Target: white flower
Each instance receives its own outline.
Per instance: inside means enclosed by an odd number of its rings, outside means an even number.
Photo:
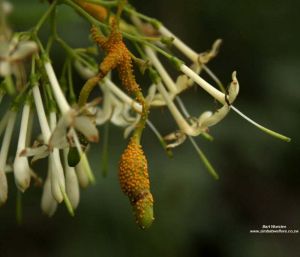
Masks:
[[[19,137],[16,156],[15,159],[14,164],[13,166],[15,179],[17,187],[23,192],[30,186],[31,173],[31,169],[29,166],[27,157],[21,156],[20,155],[20,154],[25,147],[27,133],[29,133],[28,128],[28,124],[30,113],[30,106],[26,103],[23,108]]]
[[[57,202],[53,196],[51,186],[51,179],[52,167],[50,163],[50,158],[48,161],[48,169],[47,176],[46,180],[44,184],[41,202],[41,209],[42,209],[44,213],[51,217],[55,212],[57,208],[58,203]]]
[[[4,136],[1,147],[0,154],[0,206],[5,203],[7,199],[8,189],[7,181],[5,172],[7,159],[13,131],[16,119],[17,114],[15,111],[11,110],[9,112],[7,124]]]
[[[80,198],[80,194],[79,185],[76,173],[75,172],[75,168],[68,165],[68,149],[64,149],[64,164],[66,180],[66,192],[70,200],[72,206],[74,210],[76,209],[79,203]]]
[[[25,59],[38,51],[38,47],[36,43],[33,41],[19,41],[17,37],[13,37],[10,41],[5,41],[7,40],[1,41],[0,39],[0,76],[4,77],[9,75],[13,73],[15,69],[15,66],[21,61]]]

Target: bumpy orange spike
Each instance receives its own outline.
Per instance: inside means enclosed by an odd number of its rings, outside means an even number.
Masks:
[[[145,156],[141,146],[133,136],[121,157],[119,165],[119,178],[122,191],[128,196],[134,212],[136,220],[139,226],[143,229],[150,227],[154,219],[153,212],[153,199],[152,195],[150,191],[150,185],[147,160]]]

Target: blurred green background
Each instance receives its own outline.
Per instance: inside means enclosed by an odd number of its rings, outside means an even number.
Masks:
[[[300,111],[300,51],[299,16],[300,2],[296,0],[227,1],[217,0],[161,0],[145,1],[131,0],[131,4],[144,13],[159,19],[172,31],[199,52],[209,49],[215,39],[220,38],[224,40],[220,54],[209,66],[223,82],[228,83],[233,70],[237,70],[241,89],[235,105],[257,121],[292,138],[292,143],[286,143],[267,136],[232,112],[224,121],[210,130],[215,139],[213,143],[197,137],[199,144],[219,172],[221,180],[215,181],[207,172],[189,142],[174,150],[175,156],[169,160],[151,132],[147,130],[143,140],[144,148],[149,160],[152,190],[155,198],[155,222],[148,231],[142,231],[135,225],[128,200],[120,191],[117,175],[117,163],[126,143],[122,138],[122,130],[111,126],[109,144],[109,173],[105,179],[101,174],[101,143],[93,146],[90,152],[90,161],[97,178],[97,184],[82,191],[80,205],[74,218],[70,217],[62,204],[53,218],[44,217],[39,208],[41,188],[31,188],[23,197],[24,212],[23,225],[17,225],[15,217],[15,189],[11,178],[9,202],[0,209],[0,256],[46,257],[55,256],[153,257],[175,257],[179,256],[202,257],[267,257],[300,256],[300,234],[250,234],[249,229],[260,229],[263,224],[285,225],[290,229],[300,229],[299,121]],[[73,46],[88,45],[88,24],[67,7],[59,10],[59,33]],[[31,28],[48,5],[35,0],[19,1],[15,0],[11,23],[16,31]],[[198,87],[184,94],[183,98],[192,114],[197,115],[203,110],[215,108],[215,104]],[[176,128],[167,111],[157,110],[150,116],[164,135]],[[60,49],[53,58],[61,65]]]

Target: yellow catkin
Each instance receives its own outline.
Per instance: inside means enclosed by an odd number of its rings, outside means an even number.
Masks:
[[[135,141],[133,136],[130,141],[127,147],[121,157],[119,165],[119,177],[121,188],[124,194],[128,196],[133,209],[135,215],[136,221],[140,227],[144,229],[149,227],[152,223],[154,219],[153,214],[153,199],[152,195],[150,191],[150,185],[148,171],[148,167],[147,160],[140,144]]]

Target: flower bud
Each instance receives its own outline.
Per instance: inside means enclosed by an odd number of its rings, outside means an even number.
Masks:
[[[51,170],[48,171],[48,176],[45,182],[43,189],[42,197],[41,202],[41,207],[42,211],[50,217],[53,216],[57,208],[57,202],[54,198],[52,194],[51,185]],[[48,169],[50,169],[49,167]]]
[[[14,162],[14,175],[16,184],[20,191],[23,192],[30,186],[31,174],[31,170],[28,163],[28,159],[25,157],[17,155]]]

